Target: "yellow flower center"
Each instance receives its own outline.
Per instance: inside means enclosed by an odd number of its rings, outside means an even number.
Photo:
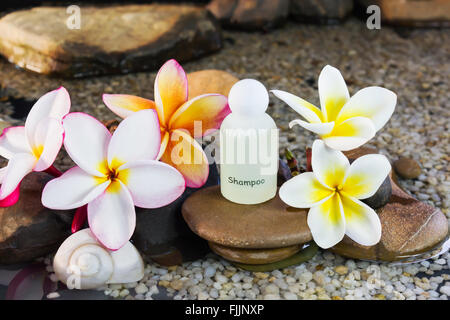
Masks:
[[[111,162],[109,166],[106,160],[100,163],[97,167],[98,171],[102,172],[105,175],[102,177],[96,177],[98,184],[108,181],[112,182],[111,183],[107,190],[109,192],[117,192],[120,190],[120,186],[119,179],[122,183],[127,184],[127,182],[129,171],[128,169],[124,169],[119,171],[118,169],[124,162],[120,160],[115,157]]]
[[[42,154],[44,147],[43,145],[39,145],[34,147],[33,146],[32,151],[33,154],[38,160]]]

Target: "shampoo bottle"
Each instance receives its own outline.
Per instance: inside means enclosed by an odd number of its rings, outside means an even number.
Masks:
[[[238,204],[255,204],[267,201],[275,196],[277,191],[278,153],[278,130],[274,121],[266,112],[269,102],[269,95],[263,84],[253,79],[245,79],[236,83],[230,90],[228,100],[232,113],[227,116],[222,123],[220,130],[220,139],[221,163],[220,167],[221,187],[221,193],[227,199]]]

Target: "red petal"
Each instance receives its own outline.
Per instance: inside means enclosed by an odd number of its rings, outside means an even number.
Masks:
[[[19,200],[20,192],[20,182],[19,184],[13,192],[3,200],[0,200],[0,207],[8,207],[13,205]]]
[[[73,233],[75,233],[81,229],[86,221],[87,217],[87,205],[85,205],[83,206],[78,208],[75,213],[72,224],[71,231]]]

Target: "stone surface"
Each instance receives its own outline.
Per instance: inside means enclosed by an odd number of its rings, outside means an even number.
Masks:
[[[84,5],[96,3],[102,4],[105,3],[109,4],[113,1],[109,0],[79,0],[75,1],[63,0],[2,0],[0,3],[0,9],[8,8],[9,9],[14,9],[26,7],[42,5],[51,6],[63,5],[68,6],[72,4],[79,4]],[[129,2],[138,3],[144,3],[155,2],[152,0],[134,0]],[[190,0],[185,2],[194,3],[206,3],[210,0]],[[174,2],[174,0],[157,0],[161,3],[167,2],[166,3]],[[125,0],[121,2],[126,2]]]
[[[450,26],[450,2],[447,0],[358,0],[361,5],[366,8],[368,6],[374,4],[380,6],[383,21],[390,24],[408,26],[416,26],[421,27],[426,26],[439,27],[437,26],[446,27]]]
[[[409,256],[425,252],[433,248],[446,238],[448,234],[448,224],[445,215],[438,209],[417,200],[410,196],[402,190],[391,180],[392,190],[391,198],[388,204],[377,210],[382,226],[382,236],[380,242],[374,246],[363,246],[356,243],[347,237],[337,245],[332,248],[332,251],[344,256],[352,258],[373,260],[394,261]]]
[[[50,180],[51,176],[45,173],[31,173],[25,177],[21,185],[19,201],[13,206],[6,208],[0,208],[0,264],[13,264],[26,262],[45,255],[53,251],[71,234],[70,229],[74,211],[51,210],[44,207],[41,203],[41,195],[44,185]]]
[[[163,265],[175,265],[183,262],[201,258],[210,251],[206,242],[191,231],[183,219],[181,212],[181,207],[186,198],[197,192],[201,192],[202,189],[187,188],[182,196],[170,204],[161,208],[153,209],[136,208],[136,228],[132,239],[133,243],[146,261],[153,260]],[[210,166],[210,174],[204,188],[209,186],[218,185],[219,177],[215,163]]]
[[[222,95],[227,96],[231,88],[239,79],[226,71],[211,69],[209,70],[203,70],[195,72],[189,73],[187,76],[189,88],[189,99],[193,98],[200,95],[210,93],[217,93]]]
[[[183,216],[190,228],[201,237],[209,241],[230,247],[253,249],[279,248],[309,242],[312,237],[306,221],[307,210],[292,208],[282,202],[278,195],[274,198],[264,203],[253,205],[240,205],[227,200],[221,195],[219,185],[198,191],[184,202],[182,209]]]
[[[89,76],[112,73],[124,73],[158,68],[171,57],[183,62],[221,49],[221,34],[216,24],[204,8],[188,5],[174,5],[148,4],[98,7],[88,6],[82,8],[81,29],[73,30],[66,26],[67,18],[66,7],[37,7],[32,9],[13,12],[0,19],[0,52],[10,61],[25,69],[40,73],[69,77]]]
[[[353,9],[353,0],[291,0],[290,9],[290,13],[295,20],[303,22],[326,23],[335,22],[343,19],[351,13]]]
[[[285,259],[270,263],[266,264],[246,264],[235,262],[233,264],[240,268],[245,270],[254,272],[258,273],[265,272],[271,272],[275,270],[279,270],[290,267],[297,266],[297,267],[310,260],[318,253],[318,247],[313,241],[302,246],[301,250]],[[262,277],[259,273],[259,277],[256,278]],[[265,275],[269,276],[268,274]],[[268,281],[272,282],[271,280]]]
[[[418,177],[421,173],[422,171],[420,165],[413,159],[402,157],[397,160],[393,163],[393,167],[396,173],[400,176],[407,179],[414,179]]]
[[[207,7],[210,12],[220,21],[223,26],[231,28],[235,28],[247,30],[268,30],[278,26],[283,23],[288,15],[289,7],[289,0],[213,0]]]
[[[209,241],[209,245],[212,251],[226,259],[235,262],[247,264],[266,264],[276,262],[287,258],[295,254],[301,250],[302,245],[295,245],[281,248],[267,249],[246,249],[229,247],[218,244]]]

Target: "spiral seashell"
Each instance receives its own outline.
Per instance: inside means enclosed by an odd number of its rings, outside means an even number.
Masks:
[[[96,239],[89,228],[77,232],[73,234],[65,240],[59,248],[55,256],[53,263],[53,267],[56,275],[59,280],[66,284],[69,289],[89,289],[101,287],[106,284],[135,282],[143,278],[144,274],[144,264],[140,255],[134,246],[129,242],[118,250],[114,251],[109,250],[100,244]]]

